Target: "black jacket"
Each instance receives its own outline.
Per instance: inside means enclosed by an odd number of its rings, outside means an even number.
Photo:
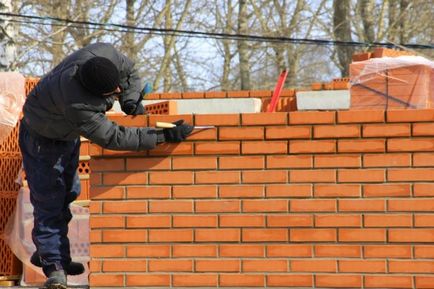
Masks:
[[[123,110],[126,103],[132,102],[136,103],[140,96],[141,84],[137,73],[131,60],[117,51],[111,44],[97,43],[86,46],[67,57],[50,72],[42,78],[33,90],[28,95],[23,109],[26,125],[33,131],[45,137],[58,140],[73,140],[81,135],[105,148],[116,150],[143,150],[155,148],[157,139],[155,128],[137,128],[120,126],[106,118],[105,112],[111,108],[114,102],[114,97],[106,98],[92,94],[83,87],[76,76],[79,66],[92,57],[99,56],[108,58],[116,65],[121,75],[121,86],[123,91],[119,101]]]

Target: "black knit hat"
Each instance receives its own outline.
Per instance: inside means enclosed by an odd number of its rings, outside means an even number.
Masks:
[[[88,60],[80,67],[79,74],[79,79],[82,85],[89,91],[96,95],[101,95],[105,93],[109,93],[114,91],[119,85],[120,81],[120,75],[118,70],[116,66],[109,59],[102,57],[97,57],[92,58]]]

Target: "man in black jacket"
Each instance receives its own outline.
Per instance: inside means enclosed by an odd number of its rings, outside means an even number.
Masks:
[[[32,233],[32,239],[37,249],[31,258],[32,263],[42,268],[47,278],[45,287],[49,289],[66,289],[67,275],[74,275],[84,273],[83,264],[72,262],[68,237],[68,224],[72,217],[68,204],[76,199],[80,192],[80,184],[77,173],[79,159],[80,135],[105,148],[116,150],[144,150],[153,149],[160,142],[181,142],[191,133],[193,127],[178,120],[174,128],[159,130],[150,127],[134,128],[120,126],[106,118],[105,114],[113,105],[115,98],[119,99],[122,110],[129,115],[144,114],[144,109],[141,103],[141,83],[133,63],[110,44],[97,43],[86,46],[67,57],[42,79],[27,97],[23,110],[24,114],[20,127],[19,143],[23,158],[23,163],[30,191],[31,201],[34,208],[34,227]]]

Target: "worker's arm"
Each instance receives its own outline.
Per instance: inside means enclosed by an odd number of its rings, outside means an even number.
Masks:
[[[157,130],[149,127],[142,127],[138,128],[134,127],[127,127],[121,126],[107,119],[103,112],[96,112],[88,109],[85,104],[73,104],[65,113],[67,118],[78,133],[95,143],[105,148],[113,150],[127,150],[136,151],[153,149],[160,142],[164,141],[164,139],[157,139]]]

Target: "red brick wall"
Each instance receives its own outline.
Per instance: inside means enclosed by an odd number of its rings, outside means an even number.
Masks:
[[[124,152],[104,151],[96,146],[92,147],[91,202],[91,267],[90,286],[95,287],[131,286],[148,287],[292,287],[315,288],[434,288],[434,110],[342,111],[180,116],[118,117],[114,120],[126,125],[145,126],[160,121],[169,121],[181,118],[196,125],[216,125],[215,129],[199,131],[187,141],[179,144],[164,144],[149,152]]]

